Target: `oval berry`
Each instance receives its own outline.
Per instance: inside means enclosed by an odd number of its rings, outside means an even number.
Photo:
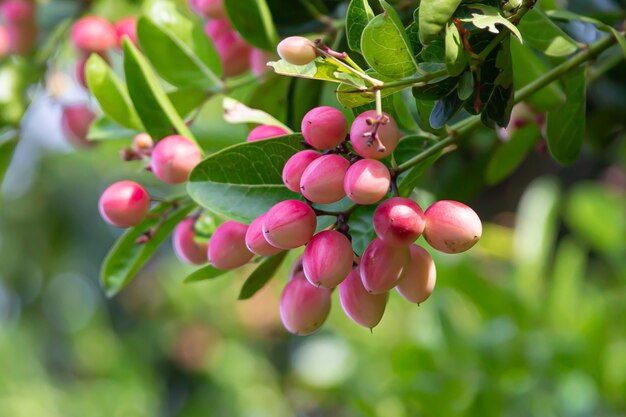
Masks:
[[[389,169],[382,162],[372,159],[363,159],[353,164],[348,170],[344,179],[344,190],[349,199],[358,204],[365,205],[369,205],[377,203],[385,197],[389,191],[391,180]]]
[[[393,197],[380,204],[375,211],[373,219],[373,223],[377,236],[387,244],[393,246],[407,246],[414,242],[423,233],[426,223],[424,213],[417,203],[407,198],[397,197]]]
[[[119,181],[109,186],[102,194],[99,201],[99,210],[103,219],[110,224],[117,227],[124,228],[135,226],[144,220],[150,208],[150,197],[144,188],[136,182],[130,181]]]

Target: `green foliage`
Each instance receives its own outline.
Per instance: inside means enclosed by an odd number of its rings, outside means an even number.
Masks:
[[[264,259],[254,271],[247,279],[241,289],[238,299],[243,300],[250,299],[269,282],[277,272],[285,259],[288,252],[284,251],[276,255]]]
[[[230,20],[239,33],[251,44],[259,48],[264,49],[269,51],[274,49],[278,42],[278,35],[274,26],[269,8],[265,0],[223,0]]]

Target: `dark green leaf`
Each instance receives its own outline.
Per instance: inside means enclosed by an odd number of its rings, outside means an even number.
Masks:
[[[352,213],[348,222],[349,228],[349,232],[352,237],[352,244],[354,252],[359,256],[364,252],[367,246],[375,237],[375,232],[373,226],[373,215],[377,205],[371,205],[369,206],[358,206]]]
[[[518,26],[525,42],[529,45],[539,50],[548,56],[561,57],[569,55],[577,51],[578,47],[575,41],[571,38],[548,18],[543,12],[538,9],[528,11]]]
[[[430,115],[429,120],[430,126],[435,129],[443,128],[449,120],[453,117],[462,106],[463,102],[459,99],[457,94],[454,92],[437,101]]]
[[[250,97],[248,104],[251,108],[260,110],[269,113],[278,120],[284,123],[287,121],[289,100],[288,93],[292,78],[271,74],[268,75],[264,82],[255,89]]]
[[[488,184],[496,184],[508,177],[522,162],[533,148],[536,143],[541,137],[541,133],[537,124],[533,123],[527,123],[526,125],[514,131],[510,138],[496,150],[490,160],[485,173],[485,177]]]
[[[457,88],[460,79],[456,77],[450,77],[436,83],[431,83],[414,87],[412,89],[413,96],[418,100],[424,100],[431,101],[438,100],[448,95]]]
[[[245,39],[251,44],[259,48],[269,51],[274,51],[278,41],[278,35],[274,26],[270,10],[265,0],[225,0],[224,3],[229,19],[235,28],[241,35]]]
[[[193,272],[186,277],[183,282],[186,283],[194,283],[213,279],[221,276],[231,271],[228,270],[221,270],[216,268],[211,265],[207,265]]]
[[[200,106],[209,97],[204,89],[200,88],[184,88],[176,90],[167,93],[168,98],[176,109],[181,118],[185,118]]]
[[[17,138],[14,138],[3,141],[0,145],[0,184],[2,184],[5,174],[8,168],[10,163],[16,146],[18,141]]]
[[[264,259],[251,275],[248,277],[241,290],[238,299],[241,300],[245,300],[250,298],[263,288],[275,274],[282,264],[289,251],[284,251],[276,255]]]
[[[361,51],[361,40],[362,32],[369,22],[370,20],[374,18],[374,14],[367,0],[352,0],[349,5],[346,16],[346,23],[347,39],[349,47],[353,50],[359,52]]]

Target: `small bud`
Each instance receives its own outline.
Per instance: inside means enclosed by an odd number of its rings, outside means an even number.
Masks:
[[[352,270],[344,281],[339,286],[339,297],[341,305],[344,311],[349,318],[356,323],[367,328],[371,329],[378,325],[384,314],[388,298],[388,292],[377,294],[372,294],[367,291],[363,285],[360,274],[359,267]]]
[[[248,227],[244,224],[233,221],[228,221],[217,227],[209,243],[208,256],[210,262],[215,268],[222,269],[235,269],[246,264],[252,259],[253,255],[246,246],[245,238]]]
[[[137,18],[133,16],[129,16],[122,19],[118,21],[115,25],[115,29],[117,37],[117,44],[120,49],[123,45],[123,40],[126,36],[133,44],[138,45],[137,34]]]
[[[312,285],[319,286],[330,289],[334,288],[344,280],[352,268],[353,262],[353,253],[351,243],[345,235],[339,232],[332,230],[327,230],[319,233],[313,237],[306,247],[303,256],[303,269],[306,277]]]
[[[333,149],[342,143],[345,139],[347,131],[347,120],[342,112],[332,107],[322,106],[310,110],[304,117],[301,124],[302,133],[306,142],[310,145],[318,149],[324,150]]]
[[[361,257],[360,270],[361,277],[364,287],[369,293],[376,294],[384,293],[396,286],[404,267],[409,260],[410,254],[408,247],[394,247],[386,245],[381,239],[377,238],[370,243]]]
[[[173,245],[175,253],[181,261],[191,264],[199,265],[207,262],[208,243],[198,243],[195,238],[196,234],[194,228],[196,218],[192,217],[188,217],[177,225],[173,233]]]
[[[77,21],[72,28],[71,33],[71,38],[72,42],[77,49],[87,54],[92,53],[104,54],[110,49],[115,47],[118,42],[117,34],[114,26],[105,19],[97,16],[85,16]]]
[[[311,162],[303,172],[300,183],[301,193],[309,200],[321,204],[327,204],[336,202],[345,197],[345,193],[343,185],[346,172],[350,165],[348,160],[339,155],[333,154],[328,154],[320,157]]]
[[[311,163],[322,155],[320,153],[312,150],[305,150],[296,153],[287,161],[283,169],[282,176],[283,182],[288,189],[294,192],[300,193],[301,189],[301,179],[304,172]]]
[[[423,211],[418,204],[407,198],[395,197],[387,200],[380,204],[375,211],[373,219],[373,223],[377,236],[390,246],[407,246],[413,243],[423,233],[425,225],[425,219]]]
[[[311,334],[320,328],[327,318],[329,314],[331,306],[331,291],[323,288],[318,288],[310,284],[305,278],[303,273],[297,273],[287,284],[282,293],[280,301],[280,314],[281,320],[285,328],[293,334],[302,336]]]
[[[133,139],[133,148],[135,151],[139,151],[143,152],[152,149],[154,145],[154,143],[150,135],[146,133],[141,133],[136,135]]]
[[[150,197],[143,187],[137,183],[132,181],[120,181],[109,186],[102,194],[99,201],[99,210],[102,217],[105,221],[114,226],[122,228],[132,227],[140,223],[146,216],[150,208]]]
[[[436,281],[436,271],[435,264],[430,254],[420,246],[414,244],[409,247],[410,253],[410,260],[404,268],[396,289],[404,298],[411,302],[419,304],[425,301],[432,293],[435,287]]]
[[[258,217],[250,224],[246,233],[245,239],[248,250],[257,255],[264,256],[272,256],[282,251],[282,249],[275,247],[268,243],[263,234],[262,225],[265,214]]]
[[[446,200],[435,202],[425,213],[426,219],[426,226],[424,232],[424,236],[427,242],[435,249],[445,253],[458,253],[466,251],[473,247],[480,238],[482,234],[482,225],[479,217],[471,208],[459,202]]]
[[[377,203],[385,197],[389,191],[391,179],[389,169],[382,163],[376,160],[370,159],[363,159],[353,164],[348,170],[344,179],[344,190],[347,196],[353,201],[358,204],[365,205],[369,205]]]
[[[255,128],[251,131],[247,137],[247,142],[253,142],[267,139],[282,136],[290,134],[286,129],[278,126],[266,125],[260,125]]]
[[[305,203],[297,200],[287,200],[274,205],[266,214],[262,223],[265,238],[272,246],[283,249],[294,249],[304,245],[310,240],[315,232],[317,221],[315,213],[311,207]]]
[[[196,144],[183,136],[173,135],[163,139],[156,144],[152,153],[151,168],[153,173],[162,181],[168,184],[180,184],[187,181],[192,170],[201,160],[201,155],[200,150]]]
[[[353,122],[350,132],[350,140],[356,152],[363,158],[376,159],[380,160],[392,154],[397,146],[401,134],[396,123],[392,117],[383,112],[383,120],[377,123],[377,129],[372,123],[379,118],[374,110],[370,110],[360,114]]]
[[[292,65],[306,65],[312,62],[317,56],[317,52],[314,43],[308,39],[300,36],[294,36],[283,39],[278,45],[277,50],[280,57]]]

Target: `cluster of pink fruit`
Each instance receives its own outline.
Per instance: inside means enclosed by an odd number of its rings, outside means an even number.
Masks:
[[[38,34],[38,28],[36,18],[37,7],[32,1],[26,0],[5,0],[0,3],[0,11],[4,24],[0,26],[0,58],[10,54],[27,54],[31,52],[36,42]]]
[[[249,69],[258,76],[266,72],[269,58],[267,53],[248,44],[231,25],[229,21],[224,7],[223,0],[189,0],[190,7],[200,16],[207,19],[205,27],[205,32],[213,42],[223,65],[224,73],[224,77],[231,77],[241,75]]]

